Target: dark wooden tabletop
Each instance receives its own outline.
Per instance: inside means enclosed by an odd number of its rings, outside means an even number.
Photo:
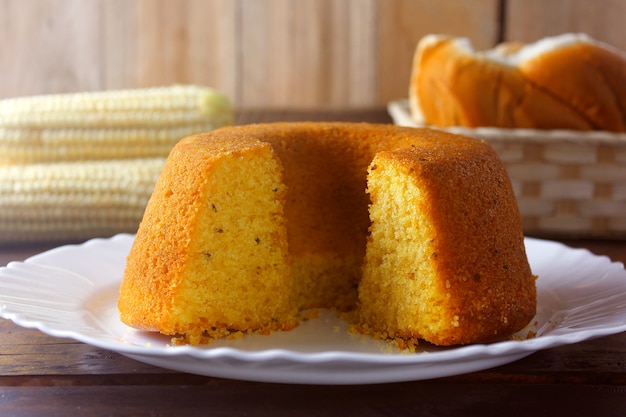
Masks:
[[[68,339],[52,337],[33,329],[22,328],[7,320],[0,319],[0,416],[92,416],[353,416],[626,416],[626,333],[618,334],[537,352],[516,362],[483,371],[432,380],[398,383],[347,386],[295,385],[238,381],[181,373],[141,363],[118,354]],[[259,111],[238,114],[238,122],[282,120],[362,120],[388,122],[383,110],[345,112],[287,113]],[[598,255],[605,255],[616,261],[626,263],[626,240],[558,240],[570,246],[586,248]],[[0,267],[11,261],[18,261],[61,244],[40,242],[32,244],[0,247]]]

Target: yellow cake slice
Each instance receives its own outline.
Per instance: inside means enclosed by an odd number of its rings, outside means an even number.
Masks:
[[[293,328],[296,323],[286,237],[286,225],[283,213],[285,187],[282,181],[282,168],[269,144],[253,140],[232,141],[228,137],[211,140],[182,140],[173,151],[156,186],[129,256],[124,279],[120,292],[119,305],[122,320],[132,326],[180,337],[180,341],[196,344],[204,340],[239,332],[264,332]]]
[[[485,143],[477,141],[441,141],[436,148],[412,147],[390,152],[379,152],[369,168],[368,189],[372,202],[369,209],[371,223],[363,274],[359,287],[360,322],[364,331],[391,339],[398,338],[414,344],[421,339],[440,345],[453,345],[501,339],[525,326],[535,312],[535,289],[531,272],[524,253],[524,242],[516,202],[505,170],[494,151]]]

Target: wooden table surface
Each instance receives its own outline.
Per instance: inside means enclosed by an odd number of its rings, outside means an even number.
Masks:
[[[0,416],[139,416],[352,416],[566,416],[626,416],[626,333],[619,334],[537,352],[513,363],[479,372],[431,380],[400,383],[343,386],[295,385],[238,381],[180,373],[141,363],[115,353],[71,340],[52,337],[33,329],[22,328],[7,320],[0,319]],[[609,256],[613,261],[626,262],[626,240],[560,240],[570,246],[587,248],[595,254]],[[388,121],[383,111],[377,110],[348,113],[289,113],[289,119],[329,120],[334,119]],[[57,242],[0,247],[0,267],[59,245]],[[238,123],[287,119],[284,114],[250,111],[238,116]]]

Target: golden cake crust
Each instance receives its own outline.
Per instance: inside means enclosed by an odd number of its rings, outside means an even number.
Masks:
[[[256,318],[254,302],[253,288],[234,291],[232,295],[240,297],[239,301],[220,296],[231,277],[214,278],[211,288],[197,290],[198,294],[205,290],[204,300],[216,305],[206,309],[211,317],[205,317],[199,312],[192,313],[197,317],[185,318],[185,291],[194,292],[187,282],[194,269],[201,269],[204,261],[216,262],[219,243],[216,236],[226,236],[229,231],[226,226],[218,225],[214,227],[213,242],[206,243],[207,236],[202,236],[202,213],[217,211],[216,203],[207,200],[202,190],[216,190],[210,179],[221,181],[216,173],[223,159],[251,158],[262,153],[271,154],[270,145],[248,138],[239,138],[235,140],[227,135],[219,135],[212,137],[191,137],[181,140],[173,150],[156,185],[128,257],[118,303],[122,321],[135,328],[160,332],[169,335],[182,335],[185,342],[197,342],[203,340],[203,336],[220,337],[233,332],[244,331],[266,332],[293,328],[297,324],[288,279],[280,277],[281,281],[265,283],[272,294],[272,304],[261,298],[259,304],[269,306],[268,313],[274,317],[266,321]],[[271,243],[268,257],[278,250],[286,251],[285,234],[275,236],[276,241]],[[249,241],[253,248],[261,248],[271,237],[262,242]],[[240,301],[242,311],[253,310],[239,315]],[[238,266],[230,266],[230,270],[238,271]],[[283,195],[284,190],[272,185]],[[279,214],[282,219],[282,206]]]
[[[486,334],[504,338],[529,323],[535,308],[534,282],[524,251],[520,217],[508,178],[492,149],[480,141],[433,130],[363,123],[302,123],[276,123],[230,127],[184,139],[174,148],[147,209],[128,260],[119,303],[122,320],[131,326],[171,334],[188,333],[187,328],[171,322],[171,312],[175,307],[175,288],[182,282],[188,261],[187,242],[197,240],[194,213],[201,209],[198,201],[207,198],[199,193],[214,164],[226,154],[242,154],[271,151],[281,167],[286,194],[281,195],[286,225],[286,239],[282,244],[288,247],[289,269],[293,283],[293,309],[324,307],[350,310],[356,307],[370,225],[368,210],[370,202],[366,192],[368,167],[376,157],[404,167],[407,176],[413,176],[412,169],[419,167],[430,180],[427,186],[433,205],[423,207],[443,236],[434,247],[438,254],[439,282],[456,304],[449,309],[464,323],[474,322],[477,310],[485,318],[476,326],[463,326],[464,334],[450,337],[397,329],[394,335],[409,339],[419,337],[441,344],[467,343],[486,339]],[[244,326],[229,324],[224,328],[244,330],[257,326],[260,332],[291,328],[295,325],[288,301],[283,300],[284,307],[274,324],[248,323]],[[473,168],[488,177],[493,175],[501,180],[503,191],[495,191],[481,177],[474,177]],[[490,204],[497,200],[497,213],[488,220],[490,228],[484,229],[483,215],[494,211]],[[162,197],[169,188],[186,189],[174,200]],[[211,323],[214,335],[220,337],[219,323]],[[365,318],[362,328],[371,327]],[[503,313],[509,323],[502,324]],[[465,158],[466,162],[449,164]],[[491,309],[482,307],[487,301]]]
[[[418,201],[406,203],[419,205],[419,215],[427,220],[428,231],[420,237],[419,250],[424,252],[419,262],[432,264],[428,281],[431,291],[429,296],[420,302],[432,306],[431,311],[409,314],[401,320],[397,319],[399,312],[390,307],[399,294],[386,290],[384,273],[368,274],[368,268],[377,270],[386,257],[394,256],[395,248],[379,253],[375,230],[386,218],[373,218],[372,236],[366,260],[366,272],[360,284],[361,320],[370,332],[387,334],[409,340],[424,339],[439,345],[449,345],[501,339],[524,327],[535,314],[536,296],[534,281],[526,256],[517,205],[506,173],[495,152],[484,143],[476,141],[464,141],[460,144],[453,140],[440,142],[436,148],[411,147],[392,152],[382,152],[375,158],[371,170],[382,170],[384,165],[396,165],[419,189],[422,195]],[[391,285],[399,287],[418,278],[412,276],[404,279],[395,279]],[[396,278],[404,273],[402,264],[393,268]],[[370,190],[373,201],[387,197]],[[403,311],[410,302],[408,297],[402,304]],[[412,275],[413,271],[407,266],[406,275]],[[413,291],[410,284],[404,292]]]

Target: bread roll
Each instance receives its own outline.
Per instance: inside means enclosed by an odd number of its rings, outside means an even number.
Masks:
[[[489,126],[506,128],[561,129],[588,130],[596,129],[618,132],[626,131],[626,60],[621,52],[599,43],[584,35],[567,34],[545,39],[533,44],[506,43],[484,52],[475,51],[468,39],[441,35],[428,35],[420,41],[415,53],[409,91],[411,115],[416,122],[440,127],[457,126],[472,127]]]

